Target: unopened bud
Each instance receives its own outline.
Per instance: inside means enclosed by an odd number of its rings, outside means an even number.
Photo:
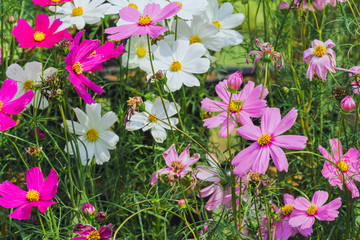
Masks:
[[[234,91],[238,91],[242,83],[243,79],[242,72],[239,73],[238,71],[230,75],[227,81],[227,85],[230,90]]]
[[[282,2],[279,6],[279,10],[288,10],[290,6],[289,5],[288,3],[284,1],[285,2]]]
[[[346,96],[341,102],[341,109],[345,112],[350,112],[354,109],[355,105],[355,101],[350,96]]]
[[[186,206],[187,200],[182,199],[178,201],[178,204],[180,208],[186,208]]]
[[[82,207],[82,212],[83,210],[84,215],[89,216],[90,216],[94,215],[95,211],[96,211],[94,206],[93,205],[89,203],[85,203]]]
[[[99,212],[96,216],[96,220],[99,222],[103,222],[104,221],[106,217],[106,213],[102,212]]]
[[[10,23],[14,23],[15,22],[15,18],[13,16],[9,16],[7,19],[8,22]]]

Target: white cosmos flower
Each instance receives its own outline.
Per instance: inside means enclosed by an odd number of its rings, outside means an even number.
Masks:
[[[217,35],[223,39],[224,43],[223,47],[231,45],[237,45],[243,42],[243,36],[237,31],[232,29],[241,24],[244,20],[244,14],[240,13],[232,14],[234,10],[233,5],[229,2],[224,3],[219,7],[218,0],[208,0],[208,6],[205,12],[205,19],[212,23],[219,28],[219,32]]]
[[[78,108],[73,108],[79,122],[73,122],[69,120],[66,120],[69,131],[74,134],[78,135],[77,145],[78,144],[81,161],[84,166],[89,165],[95,156],[96,163],[101,165],[105,162],[108,162],[110,158],[110,153],[108,149],[112,150],[115,149],[119,138],[114,132],[108,130],[118,119],[113,111],[108,112],[101,117],[101,105],[96,103],[90,105],[86,104],[86,114]],[[71,146],[75,146],[74,142],[72,141],[69,148],[69,153],[74,156],[74,153]],[[60,125],[64,128],[63,124]]]
[[[176,14],[181,18],[186,20],[190,20],[192,19],[194,15],[199,15],[203,13],[206,9],[207,5],[208,5],[207,0],[170,0],[170,2],[175,2],[182,6],[181,7],[180,11]]]
[[[58,70],[52,67],[45,69],[42,74],[42,64],[39,62],[29,62],[25,64],[24,69],[18,64],[13,64],[9,66],[6,72],[7,77],[16,81],[17,83],[18,90],[14,98],[16,99],[23,95],[27,90],[31,89],[34,83],[41,83],[42,79],[46,79],[54,73],[58,71]],[[32,105],[36,108],[42,109],[47,108],[49,104],[47,99],[42,95],[40,91],[34,91],[35,93],[34,97],[32,101],[28,106]]]
[[[200,86],[200,81],[192,74],[199,74],[207,72],[210,66],[210,59],[202,58],[206,51],[205,47],[199,43],[190,44],[188,40],[178,40],[174,42],[173,46],[171,46],[165,41],[159,41],[157,49],[153,52],[154,58],[153,64],[155,72],[162,70],[167,78],[167,85],[172,92],[180,89],[183,84],[189,87]],[[150,63],[140,64],[140,68],[150,73],[151,69]]]
[[[112,5],[108,3],[104,3],[106,0],[75,0],[72,2],[67,2],[61,6],[50,6],[49,10],[53,12],[57,11],[57,16],[55,17],[63,22],[61,26],[59,27],[59,31],[75,25],[78,30],[85,28],[85,24],[94,24],[100,22],[102,17],[104,19],[105,14],[108,10],[112,8]],[[54,21],[55,16],[50,16],[50,21]]]
[[[171,104],[168,100],[164,99],[164,103],[166,108],[169,119],[168,120],[164,110],[162,102],[160,97],[157,97],[154,102],[149,101],[145,101],[145,108],[147,112],[151,113],[151,115],[145,112],[137,112],[132,116],[130,120],[126,125],[126,130],[132,131],[141,129],[144,131],[151,129],[151,133],[157,143],[163,143],[167,136],[165,129],[171,130],[171,127],[157,120],[153,115],[164,121],[168,123],[169,121],[172,126],[178,124],[178,118],[170,118],[177,113],[175,105],[172,101]],[[177,104],[177,106],[180,111],[180,108]]]
[[[194,16],[193,20],[188,23],[182,20],[178,20],[177,33],[178,39],[187,39],[192,44],[198,42],[204,45],[207,50],[205,55],[211,59],[211,60],[215,60],[215,58],[210,56],[209,50],[220,51],[222,46],[224,45],[222,38],[217,35],[219,29],[214,25],[208,22],[205,22],[201,16]],[[173,21],[172,29],[174,32],[176,27],[176,23],[177,22]]]
[[[122,56],[122,63],[126,68],[127,64],[128,57],[129,55],[129,66],[128,64],[129,69],[132,69],[138,67],[142,61],[149,62],[148,46],[147,41],[147,37],[145,36],[141,36],[135,35],[133,36],[132,36],[130,41],[129,40],[124,48],[125,50],[129,50],[128,45],[130,43],[130,55],[129,52],[124,52]]]

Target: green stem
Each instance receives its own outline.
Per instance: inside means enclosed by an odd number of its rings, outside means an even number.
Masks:
[[[257,192],[255,198],[254,196],[254,201],[255,209],[256,217],[258,225],[259,232],[260,236],[260,239],[262,240],[263,238],[261,230],[260,220],[259,217],[257,203],[256,205],[257,199]],[[257,191],[256,189],[255,191]]]
[[[17,146],[15,143],[16,142],[14,142],[3,132],[2,131],[3,136],[9,141],[10,141],[15,148],[22,161],[23,162],[27,169],[29,169],[29,166],[28,165],[24,159]]]
[[[188,202],[186,198],[186,194],[185,193],[184,188],[179,178],[178,180],[178,184],[180,185],[183,197],[183,198],[185,201],[186,207],[190,215],[191,219],[193,222],[195,229],[196,236],[199,237],[199,233],[197,228],[196,223],[191,210],[188,204]],[[186,219],[185,215],[184,218]]]
[[[268,73],[268,63],[265,63],[265,76],[263,84],[263,86],[260,98],[261,100],[263,97],[264,91],[266,87],[267,83]]]
[[[268,226],[268,239],[271,239],[271,217],[269,211],[267,202],[266,193],[263,194],[263,195],[265,207],[266,214]]]
[[[355,14],[351,5],[350,1],[347,1],[353,15],[359,29],[360,32],[360,26],[358,20],[357,22],[357,18]],[[354,5],[356,6],[355,3]]]
[[[267,37],[267,28],[266,13],[265,4],[265,0],[261,1],[263,2],[263,14],[264,28],[264,32],[265,42],[268,42]]]
[[[38,212],[37,210],[39,219],[44,235],[46,240],[48,240],[48,238],[43,224],[41,216],[39,210]]]

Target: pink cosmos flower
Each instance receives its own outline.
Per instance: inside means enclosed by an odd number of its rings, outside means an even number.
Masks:
[[[33,0],[34,4],[39,5],[42,7],[45,7],[53,5],[57,5],[67,2],[74,1],[72,0]]]
[[[267,89],[264,90],[263,98],[261,100],[260,98],[263,86],[261,85],[255,86],[254,82],[250,81],[247,84],[241,92],[232,95],[231,102],[229,108],[230,93],[227,89],[227,79],[217,84],[215,88],[216,93],[223,101],[213,100],[206,98],[201,101],[201,107],[207,111],[212,112],[221,112],[219,115],[203,120],[205,126],[209,128],[214,128],[222,124],[219,135],[222,139],[227,137],[227,112],[230,111],[229,122],[229,133],[230,135],[238,123],[244,125],[252,123],[251,117],[257,118],[261,117],[266,107],[266,101],[264,99],[268,93]]]
[[[105,61],[113,57],[119,56],[123,51],[123,46],[121,45],[113,50],[114,44],[110,42],[106,42],[103,46],[100,47],[100,40],[86,40],[79,44],[81,38],[85,31],[81,31],[75,36],[74,40],[70,46],[70,51],[66,58],[65,57],[66,68],[69,72],[68,80],[74,85],[76,90],[81,98],[88,104],[96,103],[87,91],[84,86],[89,88],[100,95],[105,91],[100,87],[88,79],[83,73],[88,72],[94,72],[102,68],[101,64]]]
[[[294,209],[291,216],[289,220],[289,224],[293,227],[299,227],[303,230],[312,227],[314,223],[316,218],[321,221],[332,221],[338,216],[339,212],[335,211],[341,207],[341,197],[335,199],[328,204],[324,205],[328,198],[328,193],[325,191],[316,191],[310,203],[306,198],[302,197],[298,197],[293,203]]]
[[[311,81],[314,75],[315,74],[324,81],[326,80],[328,70],[335,73],[336,61],[336,55],[332,48],[336,45],[329,38],[325,43],[319,40],[315,39],[312,43],[312,47],[304,51],[304,60],[309,66],[306,75]]]
[[[33,90],[28,90],[25,94],[18,98],[12,101],[17,92],[17,82],[10,79],[6,79],[2,85],[0,91],[0,133],[12,127],[16,126],[16,122],[10,117],[7,114],[13,115],[18,114],[25,109],[26,105],[30,104],[33,98],[34,94]]]
[[[264,66],[265,62],[269,62],[273,61],[276,69],[280,69],[284,64],[284,60],[282,56],[279,52],[275,52],[273,48],[271,46],[269,42],[265,42],[263,45],[258,39],[254,39],[255,47],[257,44],[261,51],[251,51],[247,56],[246,61],[248,65],[249,63],[249,56],[253,54],[257,55],[254,60],[254,66],[252,70],[252,72],[255,70],[256,64],[260,59],[263,59],[262,69],[264,72]],[[275,58],[280,60],[280,65],[276,62]]]
[[[219,166],[215,163],[213,159],[208,156],[206,156],[210,166],[201,165],[197,167],[196,177],[201,180],[214,183],[200,190],[201,197],[207,197],[211,195],[205,206],[205,210],[212,211],[216,209],[221,205],[223,205],[228,208],[232,207],[231,189],[230,182],[228,184],[224,183],[223,179],[229,179],[230,172],[227,172],[227,176],[222,175],[223,172],[219,169]],[[235,190],[237,197],[240,192],[240,188],[238,185]],[[245,190],[247,182],[243,181],[243,191]],[[236,182],[240,182],[238,177]],[[238,198],[236,202],[239,202]]]
[[[150,185],[154,185],[158,180],[159,175],[167,174],[172,186],[175,182],[174,176],[176,176],[180,179],[185,177],[188,173],[192,173],[192,169],[191,166],[198,161],[200,157],[200,153],[196,153],[190,158],[189,148],[189,144],[186,149],[178,156],[175,148],[175,144],[172,144],[169,149],[162,154],[167,164],[168,168],[164,168],[157,171],[153,174],[150,180]],[[193,187],[195,187],[196,179],[193,175]]]
[[[49,174],[45,181],[42,173],[39,167],[29,169],[26,173],[26,178],[28,191],[27,192],[21,189],[15,185],[8,181],[3,182],[0,186],[0,205],[6,208],[18,208],[9,215],[10,217],[21,220],[22,219],[28,219],[31,214],[32,207],[38,207],[39,211],[43,213],[47,210],[48,207],[56,203],[56,202],[50,200],[56,196],[56,194],[59,181],[58,180],[58,176],[55,170],[51,169]]]
[[[74,228],[74,233],[83,236],[79,237],[81,236],[69,239],[72,240],[90,240],[94,239],[99,240],[110,240],[113,238],[111,238],[113,230],[113,225],[111,224],[106,225],[101,227],[98,232],[93,226],[92,226],[88,224],[85,225],[81,224],[77,224]]]
[[[14,26],[12,33],[20,44],[19,47],[22,48],[30,48],[32,49],[36,47],[44,48],[50,48],[63,39],[73,39],[67,29],[57,32],[56,32],[62,23],[63,22],[57,19],[50,25],[49,17],[45,14],[39,14],[36,18],[36,31],[31,27],[25,19],[19,19],[17,22],[17,26]]]
[[[240,127],[237,131],[238,134],[244,138],[255,142],[242,151],[238,153],[232,161],[232,165],[235,165],[234,173],[241,176],[247,173],[251,170],[258,173],[265,174],[269,164],[270,155],[271,156],[277,169],[280,171],[284,170],[288,172],[288,162],[284,152],[281,148],[300,150],[305,148],[305,144],[307,140],[307,137],[295,135],[280,135],[292,127],[295,122],[297,115],[297,111],[295,108],[291,109],[287,115],[282,120],[279,108],[266,108],[261,119],[261,128],[251,124]]]
[[[355,81],[352,81],[351,84],[352,88],[353,86],[353,91],[355,94],[359,94],[360,90],[360,66],[355,66],[347,70],[352,73],[349,74],[349,75],[351,78],[354,74],[355,78]]]
[[[354,181],[360,181],[360,176],[359,172],[360,166],[360,155],[359,151],[353,148],[350,148],[347,153],[343,155],[341,141],[339,147],[339,143],[338,139],[331,139],[329,140],[332,151],[330,155],[321,145],[317,146],[322,155],[331,162],[325,161],[322,171],[322,175],[326,178],[328,178],[329,182],[332,186],[338,186],[341,190],[343,187],[343,180],[346,186],[352,193],[352,198],[359,197],[359,191]],[[339,169],[342,169],[342,174],[341,172]],[[335,163],[338,167],[334,166]],[[340,159],[338,158],[340,154]]]
[[[154,3],[150,3],[146,5],[142,14],[136,9],[130,6],[121,9],[119,13],[121,19],[130,23],[128,24],[122,25],[105,29],[105,33],[114,35],[107,37],[112,40],[119,40],[127,38],[133,35],[141,35],[143,36],[149,34],[150,37],[155,38],[164,32],[169,28],[156,25],[154,24],[165,19],[171,17],[179,12],[181,8],[181,5],[175,2],[171,2],[162,9],[159,4]]]
[[[326,0],[326,4],[330,4],[329,3],[334,7],[335,7],[337,2],[345,2],[348,0]]]

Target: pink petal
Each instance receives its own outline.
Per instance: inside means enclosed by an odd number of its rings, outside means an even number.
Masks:
[[[148,8],[146,7],[152,4],[148,4],[145,8],[143,13],[148,12],[148,13],[152,20],[152,22],[158,22],[170,17],[174,16],[176,14],[180,11],[181,7],[178,3],[174,2],[171,2],[159,11],[153,12],[150,10],[155,10],[158,8]]]
[[[259,150],[254,162],[252,165],[251,169],[255,172],[262,173],[260,174],[265,174],[266,171],[268,167],[270,158],[270,147],[268,146],[261,146]]]
[[[281,120],[280,110],[277,108],[266,108],[263,115],[261,119],[261,129],[263,133],[268,133],[272,134],[280,122]]]
[[[25,220],[29,218],[31,214],[32,206],[33,208],[36,204],[36,202],[32,202],[23,205],[18,208],[8,216],[11,217],[15,219],[21,220]]]
[[[31,102],[34,96],[34,94],[33,90],[27,90],[25,94],[15,100],[11,101],[8,102],[3,105],[2,112],[13,115],[18,114],[24,110],[26,106],[27,105]]]
[[[185,161],[185,162],[183,161],[184,166],[187,167],[191,166],[197,162],[200,158],[200,154],[199,153],[195,153],[192,157]]]
[[[176,161],[180,159],[179,158],[175,148],[175,144],[172,144],[169,148],[168,150],[167,150],[162,154],[165,160],[167,165],[171,168],[171,163],[172,161]]]
[[[12,118],[5,114],[1,112],[0,113],[0,132],[2,132],[12,127],[16,126],[16,123]]]
[[[140,15],[141,15],[139,11],[132,7],[123,7],[119,12],[119,14],[120,18],[124,20],[124,21],[137,23],[139,21]]]
[[[224,102],[228,104],[229,102],[230,97],[230,93],[227,90],[227,80],[225,80],[219,83],[215,86],[215,90],[217,94],[223,101]]]
[[[164,168],[162,169],[161,169],[157,171],[153,174],[152,175],[151,179],[150,180],[150,184],[153,185],[158,181],[158,177],[159,175],[168,174],[171,172],[171,168]]]
[[[232,116],[229,116],[229,121],[227,124],[227,119],[224,121],[221,127],[219,134],[219,136],[223,138],[227,138],[228,136],[228,132],[230,136],[231,132],[232,133],[237,123],[230,117]]]
[[[208,196],[212,194],[218,186],[216,184],[212,184],[200,190],[200,194],[202,198],[203,196],[203,198]]]
[[[140,26],[137,24],[129,24],[127,25],[123,25],[115,27],[113,27],[105,29],[105,33],[110,34],[114,34],[112,35],[107,37],[111,40],[121,40],[129,37],[135,34],[142,26]]]
[[[318,149],[323,156],[331,161],[333,161],[333,160],[330,154],[320,145],[319,144]]]
[[[57,203],[58,202],[50,201],[42,201],[40,200],[36,202],[37,204],[37,206],[40,212],[42,213],[46,212],[47,208],[52,205]]]
[[[235,166],[240,165],[244,166],[245,164],[246,166],[245,168],[250,168],[254,160],[255,156],[252,156],[253,154],[257,155],[257,151],[259,151],[260,147],[257,143],[256,141],[249,146],[243,150],[238,153],[233,159],[231,164]],[[246,165],[250,164],[250,166],[248,166]],[[251,159],[250,157],[251,156]]]
[[[215,210],[221,203],[222,205],[223,199],[223,192],[221,187],[217,185],[214,192],[207,202],[205,206],[205,209],[209,211]]]
[[[224,122],[225,121],[226,121],[227,116],[226,112],[224,112],[216,116],[209,118],[203,120],[204,124],[205,127],[210,128],[214,128],[218,126]]]
[[[229,105],[221,101],[214,100],[208,99],[210,98],[206,98],[201,101],[201,107],[207,111],[212,112],[220,112],[227,111]]]
[[[292,205],[295,199],[294,196],[293,196],[289,194],[285,193],[284,196],[284,203],[287,205]]]
[[[113,226],[112,224],[108,224],[108,225],[103,226],[99,229],[98,233],[99,233],[101,238],[104,238],[111,237],[113,230]]]
[[[294,108],[293,107],[279,123],[276,127],[274,131],[274,135],[279,135],[285,132],[291,128],[294,124],[297,117],[297,110]]]
[[[359,191],[354,182],[352,179],[348,179],[345,184],[346,184],[346,187],[350,190],[352,194],[352,198],[360,197],[359,196]]]
[[[306,213],[307,212],[299,211],[298,211],[294,209],[292,213],[290,220],[289,218],[289,223],[292,227],[296,227],[300,226],[305,223],[308,219],[309,218]]]
[[[317,206],[318,208],[324,205],[325,201],[326,202],[328,198],[328,193],[325,191],[316,191],[313,196],[311,203]]]
[[[44,182],[44,178],[42,172],[39,167],[35,167],[28,170],[27,169],[26,176],[27,187],[29,191],[32,190],[40,191],[40,190],[42,187]]]
[[[197,171],[196,176],[197,178],[204,181],[211,182],[219,183],[220,181],[220,179],[218,175],[217,169],[212,167],[201,165],[197,167]]]
[[[0,196],[4,197],[0,199],[0,205],[6,208],[14,208],[22,205],[27,203],[26,196],[27,192],[26,192],[15,185],[8,181],[6,181],[1,184],[0,185]]]
[[[279,136],[276,136],[272,138],[272,143],[282,148],[288,149],[301,150],[305,148],[306,140],[307,142],[307,137],[295,135],[283,135]]]
[[[269,147],[270,149],[270,154],[273,160],[276,167],[279,171],[285,170],[287,173],[288,169],[288,162],[285,154],[281,148],[273,144]]]
[[[36,31],[40,32],[47,33],[49,26],[50,23],[48,15],[44,14],[38,14],[36,18]]]
[[[332,149],[332,154],[333,154],[335,159],[338,160],[339,152],[340,149],[340,156],[343,156],[342,146],[341,142],[337,139],[331,139],[329,140],[330,144],[330,145]],[[340,146],[339,144],[340,142]],[[336,157],[338,158],[335,158]]]
[[[73,230],[75,234],[82,235],[89,235],[90,233],[91,232],[97,230],[94,227],[88,224],[85,225],[81,224],[77,224],[76,226],[75,224],[74,230]]]
[[[16,94],[17,92],[17,82],[11,79],[6,79],[3,83],[0,90],[0,101],[4,104],[11,100]]]
[[[241,127],[237,129],[237,133],[242,137],[249,140],[256,141],[258,140],[258,138],[261,134],[261,130],[260,128],[256,126],[251,124],[247,124],[247,125]]]
[[[293,207],[298,210],[305,211],[306,211],[309,206],[311,206],[311,204],[306,198],[302,197],[298,197],[298,199],[297,197],[293,203]]]
[[[45,181],[44,182],[42,187],[39,191],[40,195],[40,200],[50,200],[56,196],[57,189],[58,185],[58,175],[54,169],[51,169],[49,174]]]

